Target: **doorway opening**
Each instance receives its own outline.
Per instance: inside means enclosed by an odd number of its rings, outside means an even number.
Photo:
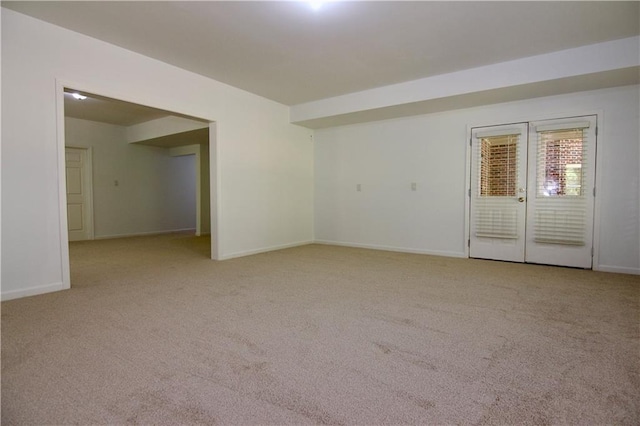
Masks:
[[[206,245],[199,243],[197,253],[213,259],[217,257],[217,236],[212,225],[215,219],[211,209],[213,184],[210,170],[215,171],[215,122],[119,100],[65,86],[59,85],[59,125],[64,131],[59,134],[63,146],[65,178],[61,185],[65,190],[61,191],[62,231],[67,234],[67,240],[63,239],[63,249],[69,262],[69,241],[147,236],[177,232],[195,236],[207,241]],[[65,283],[71,285],[70,263],[67,264]],[[90,195],[79,203],[77,195]],[[83,224],[89,231],[82,233]]]

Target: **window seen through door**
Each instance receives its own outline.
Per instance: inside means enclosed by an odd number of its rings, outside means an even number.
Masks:
[[[583,132],[582,128],[581,129],[567,130],[548,131],[539,133],[540,142],[538,146],[539,150],[538,191],[538,196],[550,197],[561,196],[581,196],[582,195]]]
[[[488,137],[481,139],[480,196],[507,196],[512,197],[516,195],[517,170],[517,161],[518,135],[506,135],[502,136]]]

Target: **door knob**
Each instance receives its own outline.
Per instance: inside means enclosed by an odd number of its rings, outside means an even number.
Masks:
[[[525,199],[524,197],[520,197],[519,196],[518,201],[522,203],[523,201],[524,203]]]

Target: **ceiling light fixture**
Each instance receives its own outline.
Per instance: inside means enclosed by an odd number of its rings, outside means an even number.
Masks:
[[[326,3],[326,1],[319,0],[316,0],[312,1],[308,1],[309,4],[312,10],[317,11],[321,9],[324,3]]]
[[[83,100],[87,99],[87,97],[76,92],[71,94],[76,100]]]

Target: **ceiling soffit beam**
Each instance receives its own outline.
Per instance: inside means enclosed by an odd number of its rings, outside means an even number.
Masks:
[[[623,69],[546,81],[502,88],[459,95],[362,111],[302,121],[295,124],[312,129],[318,129],[397,118],[470,108],[543,97],[622,86],[626,86],[640,84],[640,67],[632,67]]]
[[[198,121],[176,116],[169,116],[130,126],[125,128],[125,138],[128,143],[135,143],[163,137],[174,134],[187,132],[204,128],[208,129],[209,124],[203,121]]]
[[[640,66],[640,36],[628,38],[519,59],[491,65],[411,81],[301,104],[290,107],[290,122],[302,125],[325,121],[331,117],[361,114],[370,110],[379,110],[409,104],[419,104],[429,101],[527,85],[549,81],[565,80],[574,77],[632,68]]]

